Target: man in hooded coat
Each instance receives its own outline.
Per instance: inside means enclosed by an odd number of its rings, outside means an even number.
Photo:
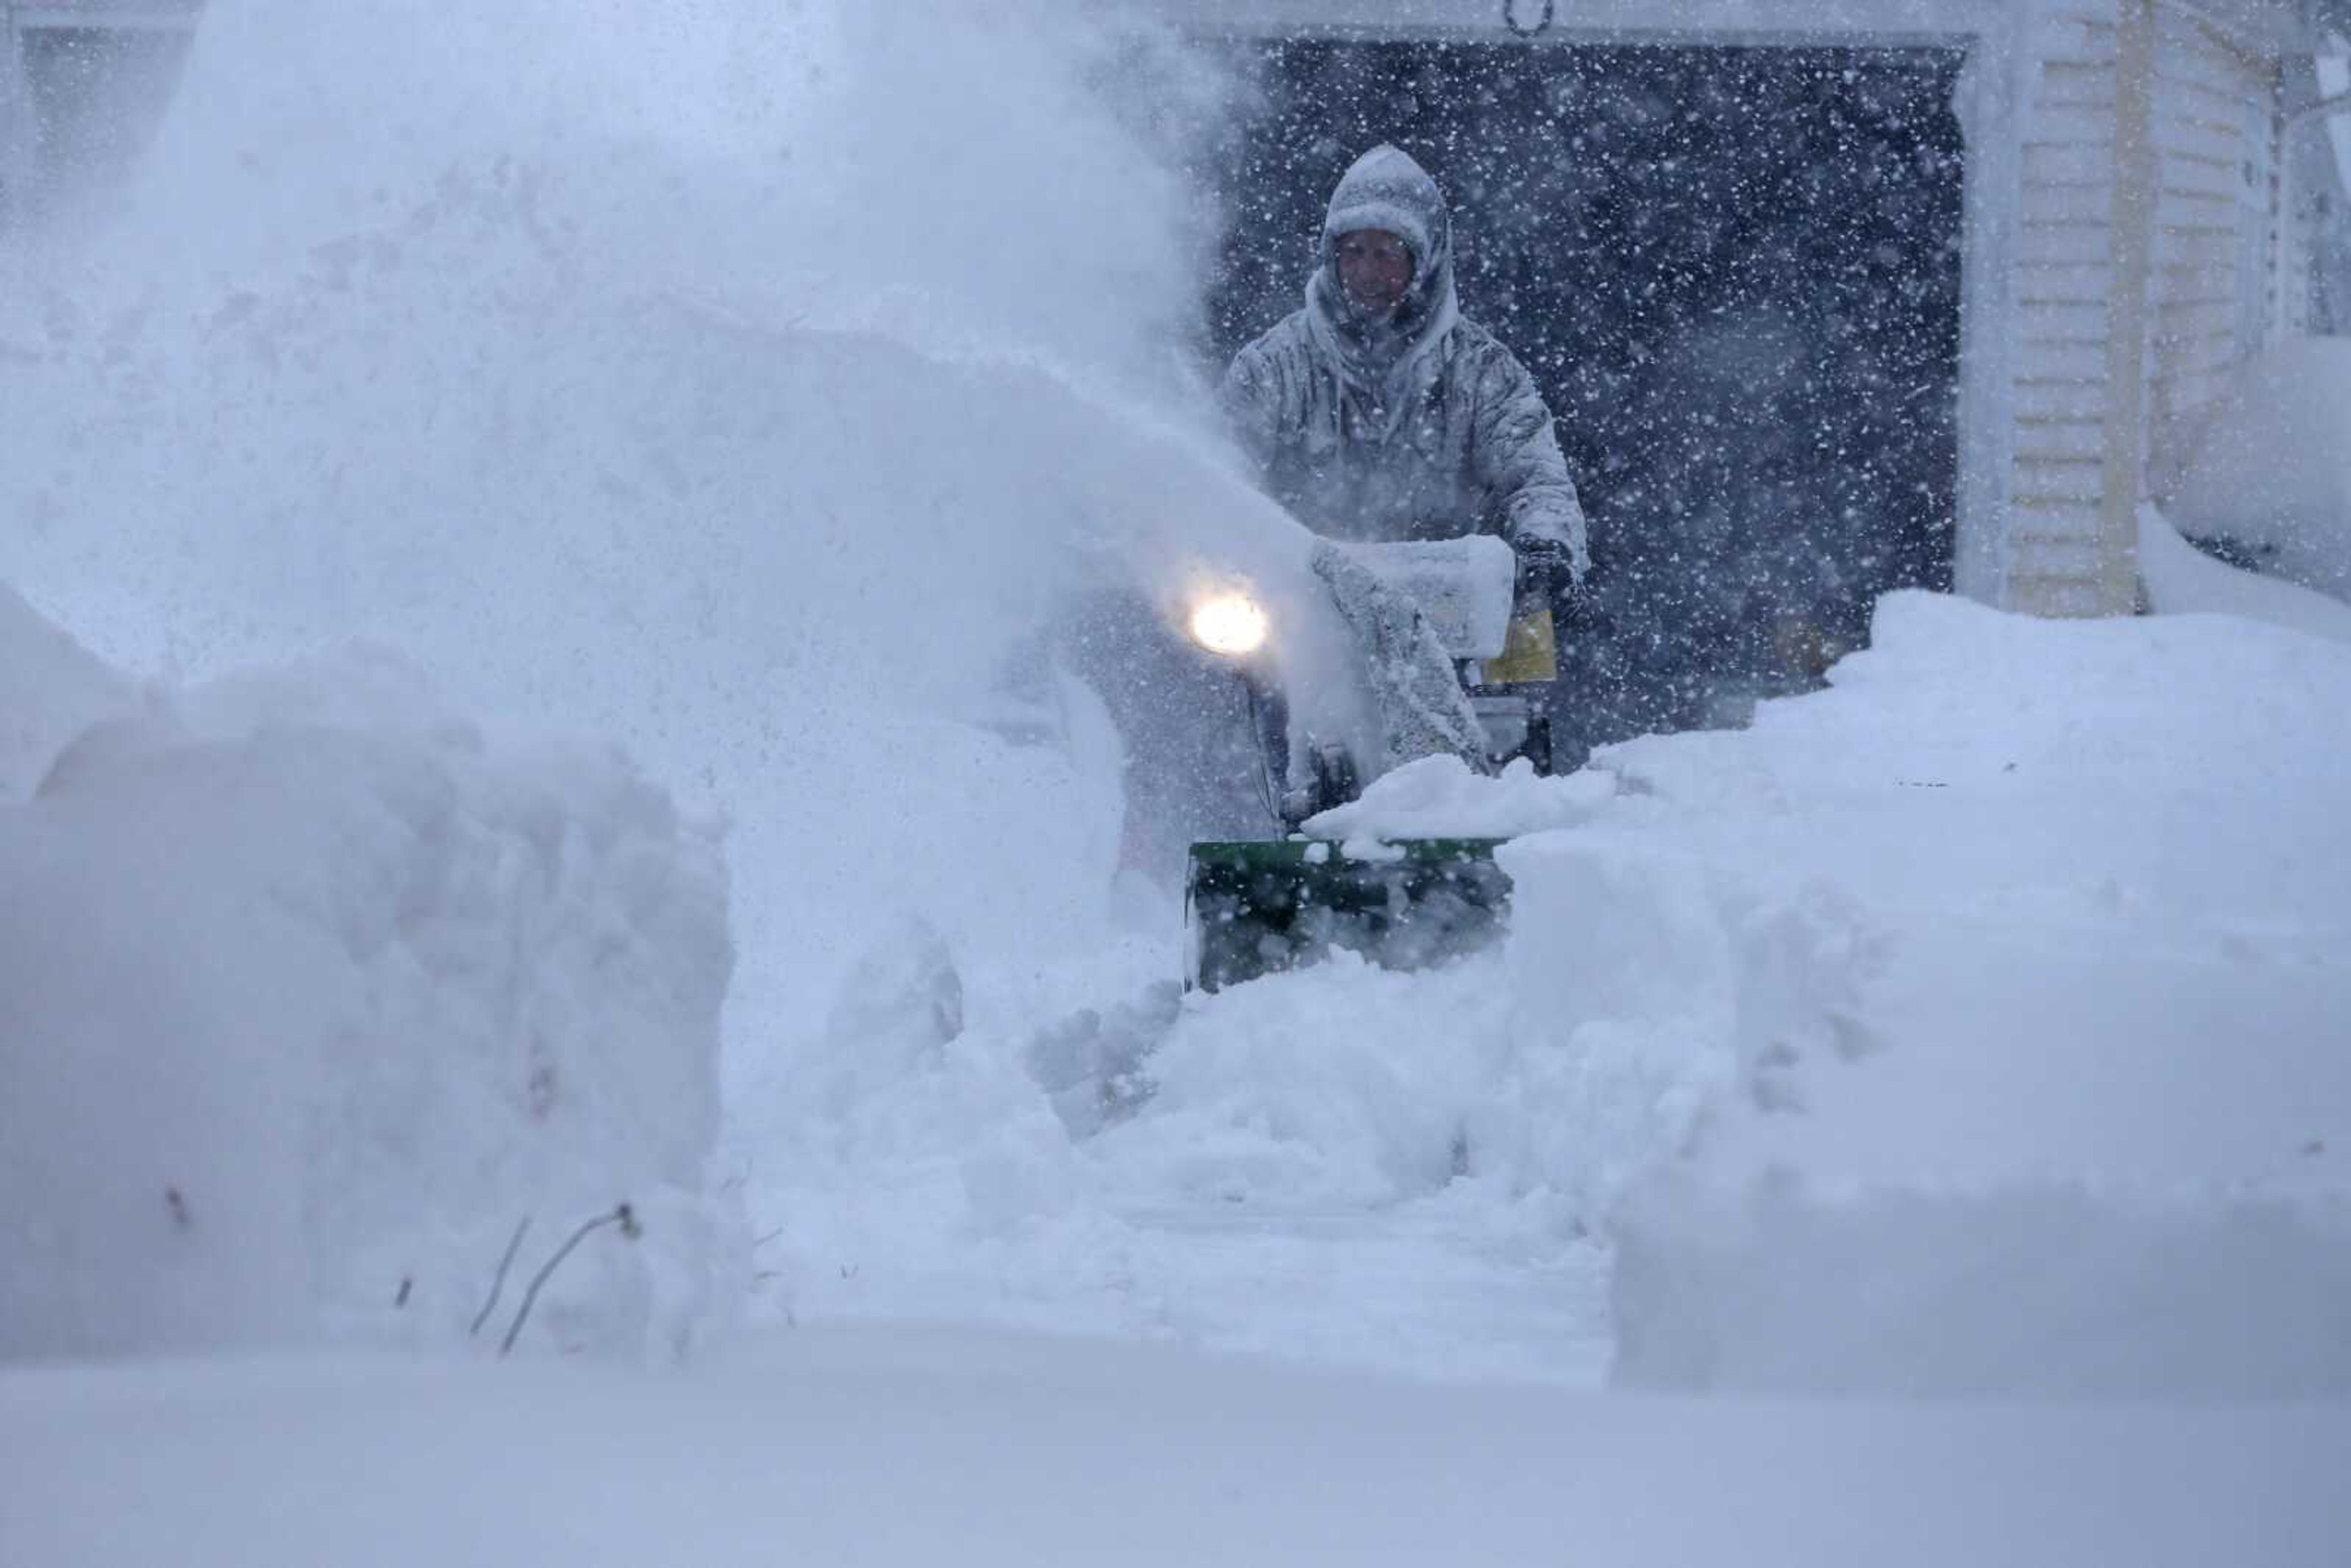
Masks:
[[[1521,589],[1549,595],[1573,593],[1589,570],[1585,522],[1546,406],[1530,374],[1495,337],[1461,315],[1456,295],[1448,211],[1436,181],[1405,152],[1384,143],[1358,158],[1332,195],[1303,307],[1238,353],[1227,374],[1220,397],[1241,443],[1260,467],[1268,491],[1311,528],[1339,539],[1386,541],[1498,533],[1519,555]]]

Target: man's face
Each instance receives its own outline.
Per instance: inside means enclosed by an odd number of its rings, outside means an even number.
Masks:
[[[1334,247],[1342,286],[1351,300],[1360,308],[1376,313],[1393,310],[1403,299],[1412,280],[1414,269],[1411,249],[1400,236],[1384,230],[1357,230],[1340,235]]]

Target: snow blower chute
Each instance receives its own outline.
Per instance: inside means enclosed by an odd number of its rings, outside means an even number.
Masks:
[[[1190,847],[1186,890],[1189,984],[1211,991],[1313,960],[1340,946],[1388,967],[1422,967],[1474,948],[1498,933],[1507,914],[1510,883],[1492,855],[1499,840],[1474,838],[1336,839],[1316,834],[1311,820],[1359,797],[1364,779],[1353,746],[1312,732],[1293,733],[1290,706],[1270,656],[1279,634],[1266,609],[1245,588],[1205,594],[1190,610],[1186,629],[1196,644],[1228,664],[1245,689],[1260,766],[1259,793],[1280,833],[1267,840],[1196,842]],[[1549,725],[1530,693],[1557,677],[1554,632],[1548,605],[1514,602],[1515,557],[1500,539],[1481,536],[1444,541],[1318,546],[1313,563],[1349,626],[1377,716],[1379,772],[1422,756],[1451,752],[1483,772],[1524,757],[1541,772],[1550,771]]]

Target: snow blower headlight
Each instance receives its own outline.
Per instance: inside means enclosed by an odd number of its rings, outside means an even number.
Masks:
[[[1268,636],[1270,623],[1264,609],[1245,592],[1228,591],[1207,597],[1194,607],[1187,624],[1191,636],[1205,649],[1228,658],[1246,658],[1261,649]]]

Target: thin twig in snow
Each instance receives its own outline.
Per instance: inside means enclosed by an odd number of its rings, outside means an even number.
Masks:
[[[469,1337],[476,1337],[492,1314],[499,1300],[510,1268],[532,1222],[528,1214],[518,1224],[498,1265],[488,1298],[481,1308],[469,1331]]]
[[[608,1224],[620,1224],[623,1235],[632,1239],[641,1232],[630,1204],[622,1201],[614,1210],[584,1222],[571,1234],[541,1268],[528,1287],[517,1314],[502,1343],[500,1353],[502,1357],[511,1351],[525,1324],[540,1289],[572,1249],[591,1232]]]

